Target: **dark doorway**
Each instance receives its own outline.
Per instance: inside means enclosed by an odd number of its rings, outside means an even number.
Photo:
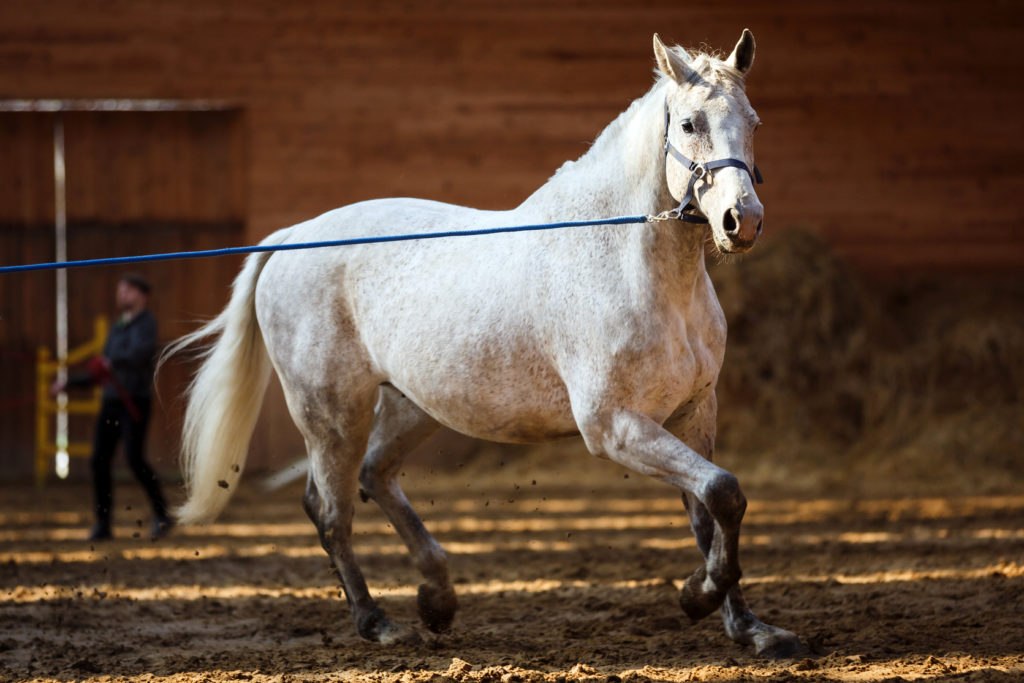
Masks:
[[[244,113],[236,109],[191,111],[184,109],[164,111],[126,111],[0,112],[0,228],[0,263],[11,264],[54,260],[54,221],[53,130],[55,117],[61,116],[65,138],[68,259],[78,259],[221,247],[244,243],[246,202]],[[0,283],[0,450],[0,478],[27,478],[32,472],[35,356],[38,346],[55,346],[55,287],[53,271],[4,276]],[[151,263],[130,268],[108,267],[68,270],[69,341],[72,347],[89,338],[96,315],[113,316],[113,292],[117,280],[126,269],[142,272],[154,285],[151,306],[160,322],[160,337],[165,342],[192,328],[196,320],[215,315],[223,305],[229,285],[240,265],[239,257]],[[177,398],[187,379],[188,367],[174,363],[160,379],[161,402],[155,406],[149,445],[155,462],[170,465],[176,451],[181,406]],[[72,434],[79,439],[88,436],[89,425],[72,423]],[[72,476],[84,469],[81,462],[72,462]]]

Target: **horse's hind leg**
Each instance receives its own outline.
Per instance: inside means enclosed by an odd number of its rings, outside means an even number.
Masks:
[[[360,636],[368,640],[384,644],[419,641],[419,636],[412,630],[393,623],[371,597],[363,575],[356,561],[351,544],[354,503],[357,493],[358,472],[366,444],[372,417],[372,392],[363,400],[356,400],[345,407],[343,415],[318,420],[309,416],[319,409],[312,406],[302,413],[305,418],[300,426],[305,436],[310,459],[310,471],[303,503],[307,513],[317,528],[321,542],[339,577]],[[317,400],[318,407],[332,402]]]
[[[400,486],[398,477],[403,460],[410,451],[438,428],[438,423],[393,387],[384,384],[377,406],[375,420],[366,456],[360,475],[360,483],[364,496],[373,499],[386,514],[407,546],[415,564],[426,580],[418,590],[418,608],[423,624],[433,632],[442,632],[449,628],[454,618],[457,607],[456,595],[450,581],[445,553],[436,540],[431,536],[410,504]]]

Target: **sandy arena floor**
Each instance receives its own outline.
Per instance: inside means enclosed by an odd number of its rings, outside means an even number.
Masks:
[[[699,559],[681,506],[671,489],[590,460],[586,478],[574,489],[537,467],[499,468],[481,479],[465,473],[436,475],[409,470],[410,497],[448,551],[462,607],[452,633],[428,637],[425,646],[386,649],[358,639],[328,563],[299,505],[301,486],[265,495],[252,477],[215,526],[183,529],[158,544],[144,539],[149,516],[134,485],[119,488],[117,541],[92,547],[81,539],[88,524],[88,490],[80,485],[53,486],[40,493],[30,489],[0,488],[0,680],[265,681],[335,680],[408,681],[741,681],[836,680],[1024,681],[1024,496],[881,500],[752,498],[745,526],[743,559],[748,597],[761,618],[800,633],[814,654],[791,661],[762,661],[727,639],[716,616],[690,626],[677,606],[678,588]],[[399,541],[371,503],[357,509],[358,551],[372,589],[392,616],[415,623],[414,593],[418,580]]]

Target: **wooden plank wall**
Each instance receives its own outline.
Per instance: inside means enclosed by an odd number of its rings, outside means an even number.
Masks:
[[[765,125],[757,140],[758,161],[769,181],[759,190],[768,212],[767,235],[796,226],[818,230],[852,260],[871,271],[1024,269],[1022,214],[1024,132],[1021,40],[1024,8],[1013,0],[816,2],[802,1],[705,3],[593,0],[571,2],[446,0],[406,2],[351,1],[109,0],[101,10],[86,0],[51,0],[45,3],[0,3],[0,98],[210,98],[230,100],[244,110],[244,141],[227,145],[242,184],[228,188],[249,240],[342,204],[378,196],[420,196],[489,208],[514,207],[565,160],[579,156],[608,122],[651,84],[650,35],[657,30],[667,41],[729,50],[745,25],[758,37],[757,61],[748,87]],[[133,215],[148,191],[141,181],[111,187],[98,165],[72,191],[72,211],[84,210],[99,224],[109,215]],[[274,391],[256,437],[258,458],[286,457],[302,448]],[[0,186],[0,216],[11,214],[6,201],[30,218],[48,218],[51,205],[18,174],[11,189]],[[23,151],[35,135],[49,135],[45,125],[34,122],[0,146],[0,167],[37,173]],[[236,263],[218,261],[203,277],[207,307],[221,306]],[[217,199],[184,185],[170,193],[181,206],[203,205],[202,214],[222,215]],[[33,289],[47,301],[46,282],[28,277],[0,287]],[[3,242],[3,257],[33,258],[34,250]],[[170,146],[158,163],[191,165]],[[184,318],[183,311],[167,310],[168,319]]]
[[[751,27],[760,43],[749,92],[766,125],[758,137],[759,161],[769,180],[763,191],[771,232],[798,225],[819,229],[857,262],[870,267],[1020,267],[1024,262],[1024,238],[1020,229],[1021,149],[1024,143],[1022,52],[1014,47],[1022,35],[1022,5],[1009,0],[829,3],[802,1],[712,3],[526,0],[509,3],[469,1],[379,2],[368,0],[333,2],[111,0],[101,13],[82,0],[0,4],[0,97],[227,97],[249,111],[248,224],[252,238],[344,203],[376,196],[414,195],[495,208],[516,205],[564,160],[580,155],[602,127],[650,84],[650,35],[655,30],[671,41],[730,50],[743,26]]]

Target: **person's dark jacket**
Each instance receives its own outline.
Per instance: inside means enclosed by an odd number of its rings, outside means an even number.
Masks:
[[[113,375],[129,396],[143,398],[147,398],[151,396],[158,340],[156,319],[147,308],[128,321],[119,320],[111,329],[105,343],[103,354],[109,361]],[[77,373],[69,379],[69,386],[88,386],[96,381],[87,373]],[[117,388],[110,382],[105,382],[103,388],[103,399],[121,398]]]

